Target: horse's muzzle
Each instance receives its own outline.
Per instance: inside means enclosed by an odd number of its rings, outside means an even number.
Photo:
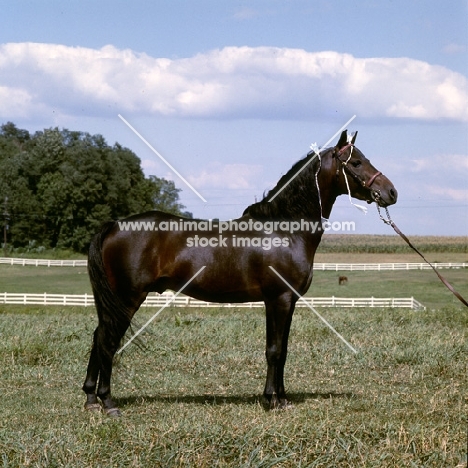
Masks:
[[[387,187],[375,190],[371,190],[371,196],[372,200],[368,203],[375,202],[382,207],[386,207],[392,205],[396,203],[398,196],[398,192],[392,184],[391,187]]]

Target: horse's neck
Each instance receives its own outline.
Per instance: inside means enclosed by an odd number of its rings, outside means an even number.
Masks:
[[[333,206],[336,200],[336,195],[325,193],[327,192],[323,193],[322,192],[321,190],[322,210],[322,217],[329,220]]]

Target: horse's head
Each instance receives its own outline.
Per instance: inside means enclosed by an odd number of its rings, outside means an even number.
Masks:
[[[349,188],[351,195],[355,198],[367,201],[368,203],[375,202],[381,207],[385,207],[396,203],[397,199],[397,191],[391,181],[373,166],[360,150],[354,146],[357,134],[355,132],[350,139],[346,130],[343,131],[339,140],[333,151],[333,158],[336,164],[336,175],[338,182],[340,193],[347,193]]]

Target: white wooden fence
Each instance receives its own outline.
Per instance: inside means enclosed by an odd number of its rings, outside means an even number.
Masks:
[[[314,270],[350,271],[378,271],[401,270],[418,270],[431,269],[431,266],[425,263],[354,263],[356,264],[348,263],[339,263],[335,264],[331,263],[314,263]],[[448,263],[433,263],[433,266],[437,269],[457,269],[468,268],[468,263],[464,262],[463,263],[453,262]]]
[[[70,267],[87,266],[87,259],[73,260],[62,260],[40,259],[12,258],[0,257],[0,264],[16,265],[27,266],[45,266],[49,267],[54,266],[66,266]]]
[[[410,298],[346,298],[345,297],[306,297],[297,302],[297,307],[305,307],[308,305],[315,307],[347,307],[352,308],[359,307],[380,308],[384,307],[389,308],[397,308],[426,309],[423,305],[412,297]],[[89,294],[74,295],[52,294],[47,293],[39,294],[31,294],[9,293],[0,293],[0,304],[49,305],[76,306],[94,306],[94,300],[93,295]],[[157,294],[148,296],[142,306],[147,307],[161,307],[170,302],[170,306],[175,307],[241,307],[245,308],[262,307],[264,306],[263,302],[229,303],[222,303],[206,302],[194,299],[187,296],[180,295],[174,298],[174,294],[169,291],[161,295]]]
[[[431,267],[425,263],[314,263],[314,270],[342,271],[377,271],[400,270],[417,270],[430,269]],[[75,260],[60,260],[38,259],[10,258],[0,257],[0,264],[28,266],[68,266],[70,267],[87,266],[87,259]],[[468,268],[468,263],[452,262],[444,263],[433,263],[434,267],[438,269],[457,269]]]

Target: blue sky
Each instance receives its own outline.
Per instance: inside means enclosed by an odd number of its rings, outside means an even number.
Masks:
[[[401,197],[390,213],[399,226],[409,234],[468,235],[468,82],[467,3],[463,1],[260,1],[111,1],[18,1],[12,2],[0,18],[0,122],[12,121],[32,131],[56,126],[102,134],[111,145],[116,141],[134,150],[141,159],[146,173],[174,179],[188,210],[198,217],[234,218],[268,189],[308,150],[311,143],[324,144],[352,115],[357,115],[348,129],[359,130],[357,145],[395,184]],[[366,217],[351,206],[345,196],[340,198],[332,214],[332,220],[355,220],[357,233],[391,233],[371,206]],[[119,118],[119,112],[209,201],[204,203],[143,144]]]

